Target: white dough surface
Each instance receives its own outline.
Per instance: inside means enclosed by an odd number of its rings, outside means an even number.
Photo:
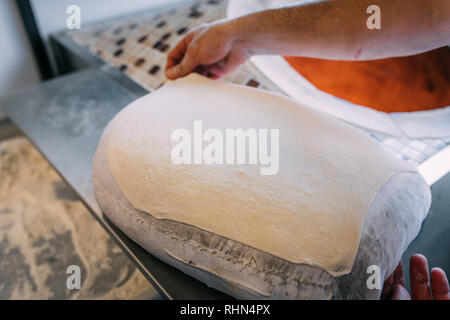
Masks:
[[[305,264],[323,269],[333,276],[340,276],[350,273],[357,253],[364,221],[370,206],[383,186],[397,173],[416,173],[415,169],[397,158],[366,134],[344,123],[284,97],[263,91],[220,83],[196,75],[192,75],[167,84],[160,89],[134,102],[115,117],[109,126],[106,150],[108,167],[121,192],[134,208],[159,220],[169,220],[198,228],[256,249],[295,264]],[[278,174],[271,176],[260,175],[260,165],[174,165],[171,160],[171,150],[175,143],[170,140],[173,130],[184,128],[193,131],[193,121],[202,121],[205,129],[280,129],[280,165]]]

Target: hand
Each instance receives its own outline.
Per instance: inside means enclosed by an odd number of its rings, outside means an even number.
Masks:
[[[209,24],[203,25],[195,29],[186,35],[169,54],[167,59],[166,74],[167,78],[173,80],[188,75],[193,71],[214,79],[218,79],[236,68],[248,59],[249,55],[238,44],[238,38],[230,20],[224,20]]]
[[[439,268],[433,268],[431,271],[431,281],[429,281],[428,263],[426,258],[422,255],[416,254],[411,257],[410,262],[410,281],[412,297],[413,300],[450,300],[450,290],[448,281],[445,272]],[[404,281],[402,263],[400,262],[393,275],[392,275],[385,281],[381,297],[382,300],[411,300],[411,298],[407,290],[406,290]]]

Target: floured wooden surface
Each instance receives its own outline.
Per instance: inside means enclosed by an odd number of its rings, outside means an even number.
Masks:
[[[32,145],[28,140],[22,137],[0,141],[0,300],[21,299],[48,299],[52,300],[79,299],[132,299],[151,287],[149,283],[90,214],[73,191],[58,175]],[[66,288],[67,268],[71,265],[79,266],[81,273],[81,290],[70,290]]]
[[[132,239],[156,256],[213,287],[239,298],[300,299],[359,299],[378,298],[379,290],[368,290],[366,283],[368,276],[366,269],[371,265],[378,265],[381,270],[383,279],[393,271],[403,252],[418,232],[420,225],[428,210],[430,201],[429,189],[421,176],[413,172],[395,173],[385,185],[381,185],[378,193],[367,211],[366,220],[362,228],[361,237],[354,265],[349,274],[341,277],[334,277],[323,269],[299,263],[293,263],[266,252],[202,229],[182,223],[163,219],[158,220],[152,215],[136,209],[123,194],[110,170],[107,157],[107,146],[110,135],[110,126],[104,134],[98,149],[94,166],[94,183],[96,198],[107,216]]]

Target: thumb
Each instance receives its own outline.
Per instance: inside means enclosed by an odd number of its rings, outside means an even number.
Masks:
[[[178,78],[183,77],[194,71],[199,64],[195,58],[188,51],[180,63],[170,68],[166,71],[166,75],[168,78],[173,80]]]
[[[394,287],[392,295],[390,299],[393,300],[411,300],[410,296],[408,292],[404,286],[397,284]]]

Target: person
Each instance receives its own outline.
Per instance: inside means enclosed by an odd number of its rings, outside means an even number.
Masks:
[[[428,263],[426,257],[420,254],[415,254],[410,259],[410,276],[411,296],[407,291],[403,275],[403,267],[401,261],[395,271],[384,283],[381,296],[381,300],[411,300],[411,298],[414,300],[450,300],[450,289],[448,280],[444,271],[439,268],[433,268],[429,276]]]
[[[236,68],[252,56],[269,54],[288,56],[297,56],[335,60],[368,60],[413,55],[448,45],[450,40],[450,0],[430,0],[424,1],[416,0],[378,1],[380,10],[380,29],[368,29],[366,22],[368,18],[367,8],[373,4],[373,0],[321,0],[319,1],[304,1],[284,7],[266,10],[231,19],[226,19],[203,25],[189,32],[168,55],[166,69],[166,77],[173,80],[187,75],[194,71],[214,79],[218,79]]]

